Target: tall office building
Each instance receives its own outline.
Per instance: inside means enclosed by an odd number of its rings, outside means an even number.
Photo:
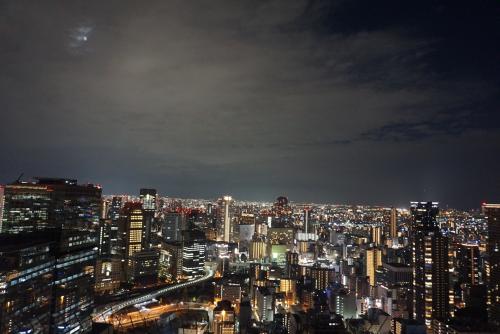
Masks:
[[[253,234],[252,241],[250,242],[249,253],[250,260],[256,261],[260,261],[266,256],[267,252],[267,242],[265,236],[257,234]]]
[[[255,292],[255,304],[256,312],[259,321],[268,321],[272,322],[274,319],[274,314],[275,304],[274,295],[271,290],[267,287],[262,287],[258,286]]]
[[[135,252],[131,257],[129,261],[130,264],[127,269],[128,280],[141,285],[145,285],[156,284],[159,273],[159,251],[156,249],[147,249],[141,251]]]
[[[411,202],[412,226],[411,230],[412,248],[413,282],[413,316],[415,320],[424,322],[428,330],[431,330],[432,320],[446,320],[449,316],[449,290],[448,257],[448,239],[442,235],[437,225],[436,218],[439,211],[438,203],[434,202]]]
[[[34,182],[23,182],[19,181],[5,186],[5,197],[2,233],[14,233],[27,232],[45,229],[50,226],[55,227],[74,228],[92,230],[97,230],[101,213],[101,187],[91,184],[79,185],[75,179],[49,178],[36,178]]]
[[[112,232],[111,234],[112,221],[109,219],[101,219],[99,224],[97,237],[98,239],[98,255],[102,258],[106,257],[110,257],[112,253],[111,242]]]
[[[96,240],[92,233],[85,231],[68,230],[59,228],[29,233],[11,234],[0,234],[0,333],[82,333],[89,332],[92,326],[91,315],[94,305],[93,291],[94,287],[94,268],[96,257]]]
[[[242,213],[239,220],[238,229],[238,240],[240,249],[248,249],[253,236],[255,232],[255,215],[253,214]]]
[[[170,243],[162,242],[160,251],[159,262],[159,276],[171,279],[176,280],[182,279],[183,275],[183,251],[181,242]]]
[[[39,235],[35,238],[30,234],[21,233],[16,235],[0,234],[0,333],[49,333],[51,316],[52,292],[52,285],[54,278],[55,257],[52,251],[52,240]]]
[[[377,269],[382,266],[382,251],[378,248],[371,248],[366,250],[365,265],[365,273],[368,278],[370,286],[375,286],[377,281],[376,276]]]
[[[184,213],[170,212],[172,213],[166,213],[161,224],[161,234],[164,241],[169,242],[177,242],[182,240],[182,231],[186,229],[186,218]]]
[[[15,233],[28,232],[45,229],[49,226],[49,217],[51,209],[51,194],[47,186],[24,182],[7,185],[4,188],[4,209],[1,233]]]
[[[125,252],[124,257],[126,260],[127,268],[133,267],[133,255],[137,252],[143,250],[143,228],[144,222],[142,204],[138,202],[127,202],[123,207],[121,220],[125,232],[124,235],[124,242]]]
[[[305,208],[304,211],[304,231],[306,234],[310,233],[314,233],[314,232],[311,226],[310,227],[311,221],[311,212],[309,208]]]
[[[115,221],[119,219],[123,204],[123,202],[122,197],[116,196],[115,195],[112,199],[110,207],[107,214],[107,217]]]
[[[53,291],[52,322],[51,320],[52,333],[64,334],[69,333],[80,333],[89,332],[92,327],[92,321],[91,316],[94,306],[94,286],[95,282],[94,275],[96,256],[96,250],[97,242],[94,234],[87,231],[63,230],[57,236],[55,251],[56,262],[55,267],[55,276],[53,286]]]
[[[182,264],[182,270],[184,278],[190,279],[195,277],[204,275],[204,269],[206,253],[206,240],[205,235],[202,231],[198,230],[183,231]]]
[[[143,245],[143,249],[149,249],[151,244],[151,230],[157,207],[157,191],[154,189],[144,189],[140,189],[140,200],[142,204],[144,222],[143,229],[143,234],[142,239]]]
[[[491,321],[500,326],[500,204],[483,204],[483,211],[487,218],[488,228],[488,241],[487,245],[489,273],[488,282],[488,292],[489,316]]]
[[[52,210],[50,211],[49,220],[56,223],[56,227],[60,225],[64,228],[75,228],[89,230],[96,230],[99,224],[102,203],[101,199],[102,195],[102,190],[100,186],[91,184],[78,184],[76,179],[50,178],[36,178],[38,184],[46,186],[51,194]]]

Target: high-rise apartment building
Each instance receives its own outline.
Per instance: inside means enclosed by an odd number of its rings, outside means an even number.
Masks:
[[[383,230],[381,226],[375,226],[371,227],[371,240],[373,244],[377,247],[381,246],[382,244],[382,240]]]
[[[390,217],[390,222],[389,220],[390,225],[389,234],[391,239],[397,238],[398,237],[397,232],[398,228],[397,223],[397,212],[396,208],[391,208]]]
[[[235,311],[230,302],[226,300],[224,300],[219,302],[213,311],[213,318],[212,329],[214,334],[234,334],[236,329],[235,326]]]
[[[2,230],[3,218],[4,200],[4,186],[0,185],[0,234]]]
[[[326,267],[328,266],[323,266],[317,263],[312,266],[307,268],[307,272],[313,280],[314,288],[318,290],[323,290],[327,288],[329,284],[335,281],[335,272],[334,268]]]
[[[437,226],[436,217],[439,212],[438,202],[411,202],[412,225],[411,229],[412,249],[413,281],[413,316],[415,320],[425,322],[426,327],[430,332],[433,319],[440,320],[446,320],[449,316],[449,283],[448,260],[448,238],[444,237]]]
[[[491,321],[500,326],[500,204],[483,204],[483,211],[486,216],[488,227],[488,240],[487,244],[488,260],[488,267],[489,271],[488,280],[488,291],[489,317]]]
[[[223,230],[223,234],[221,240],[225,242],[230,242],[231,222],[232,217],[231,216],[231,205],[233,200],[231,196],[224,196],[221,202],[222,204],[221,210],[221,214]]]
[[[457,246],[456,253],[456,271],[458,274],[458,280],[460,284],[466,284],[470,286],[477,285],[479,284],[479,263],[480,255],[479,246],[475,244],[461,244]]]
[[[365,263],[365,272],[369,282],[370,286],[375,286],[377,282],[376,277],[376,273],[378,268],[382,266],[382,251],[378,248],[371,248],[366,250]]]

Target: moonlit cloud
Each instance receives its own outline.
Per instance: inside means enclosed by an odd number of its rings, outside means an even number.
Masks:
[[[68,44],[70,51],[76,53],[80,53],[88,50],[86,47],[93,32],[94,27],[89,25],[80,25],[70,30],[69,36],[69,40]]]

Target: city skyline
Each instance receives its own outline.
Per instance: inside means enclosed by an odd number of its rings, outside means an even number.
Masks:
[[[279,334],[356,333],[387,334],[496,334],[498,330],[500,259],[498,255],[500,204],[482,203],[481,209],[468,212],[440,207],[438,202],[410,202],[410,209],[369,206],[305,204],[292,202],[285,196],[277,196],[273,202],[257,203],[238,201],[226,194],[214,200],[163,198],[154,187],[142,188],[133,195],[102,196],[102,185],[80,183],[75,179],[38,177],[32,182],[17,181],[0,187],[0,333],[109,333],[113,330],[122,333],[195,329],[200,333],[213,334],[260,333]]]
[[[385,0],[375,1],[353,0],[46,0],[42,1],[0,0],[0,334],[500,334],[500,95],[500,0]]]
[[[482,201],[470,207],[453,206],[448,203],[440,201],[434,198],[414,198],[407,202],[395,203],[367,202],[353,201],[355,202],[339,201],[332,202],[324,201],[315,201],[290,198],[290,202],[301,205],[303,204],[320,205],[347,206],[381,207],[390,208],[410,208],[412,202],[417,201],[423,201],[436,202],[445,208],[462,210],[466,211],[471,210],[477,210],[485,203],[490,203],[496,201]],[[211,202],[229,196],[235,197],[232,200],[243,203],[251,203],[272,204],[277,196],[284,196],[288,198],[287,194],[281,193],[271,194],[269,198],[249,198],[233,196],[235,193],[214,193],[208,196],[196,196],[196,194],[184,196],[179,196],[175,194],[167,193],[158,190],[158,194],[159,198],[167,198],[179,200],[191,200]],[[137,203],[141,201],[141,196],[139,192],[142,188],[133,189],[129,192],[124,192],[114,193],[106,192],[106,187],[99,182],[88,182],[86,181],[82,184],[94,185],[102,189],[102,196],[109,198],[116,196],[125,196],[136,199]],[[22,184],[27,184],[36,183],[39,178],[44,179],[53,177],[27,177],[23,174],[21,178],[17,180],[12,180],[4,184],[20,182]],[[56,179],[68,179],[58,177]],[[5,185],[0,185],[0,187],[5,187]]]
[[[74,177],[84,182],[102,182],[106,193],[133,193],[141,187],[155,187],[159,192],[175,196],[213,198],[223,194],[250,200],[271,200],[281,193],[298,202],[353,203],[404,207],[412,200],[432,200],[461,209],[478,208],[482,202],[499,202],[500,177],[493,167],[499,164],[500,137],[498,92],[500,73],[497,42],[500,32],[495,16],[499,9],[497,1],[482,1],[472,6],[467,1],[435,1],[366,3],[361,1],[232,1],[214,2],[150,1],[146,6],[132,1],[36,2],[0,1],[0,60],[4,66],[0,79],[2,112],[1,151],[0,184],[9,184],[21,174]]]

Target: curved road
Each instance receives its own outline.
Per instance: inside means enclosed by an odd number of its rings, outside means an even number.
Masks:
[[[214,276],[214,270],[208,266],[205,271],[207,273],[203,276],[189,281],[170,286],[148,293],[144,294],[144,295],[127,300],[118,303],[105,306],[104,308],[94,315],[93,320],[96,322],[107,322],[108,317],[117,312],[127,307],[152,300],[152,299],[172,291],[182,288],[198,284],[202,282],[206,281],[210,279]]]
[[[208,311],[211,305],[202,303],[178,303],[176,304],[172,304],[156,306],[150,309],[135,311],[130,312],[126,314],[116,314],[108,318],[108,323],[112,324],[116,328],[124,329],[131,327],[144,325],[151,321],[157,321],[163,314],[175,312],[181,310],[203,310]]]

